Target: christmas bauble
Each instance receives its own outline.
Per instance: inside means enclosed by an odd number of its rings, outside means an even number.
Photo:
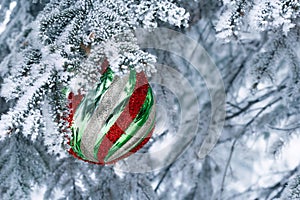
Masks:
[[[143,72],[137,72],[132,69],[128,74],[121,77],[116,75],[108,66],[102,74],[100,81],[96,83],[95,87],[84,95],[69,93],[68,97],[70,102],[69,106],[70,110],[69,122],[72,130],[72,137],[69,142],[71,147],[69,152],[79,159],[98,164],[111,164],[132,154],[139,150],[142,146],[146,144],[150,138],[154,129],[155,121],[155,107],[153,93],[146,76]]]

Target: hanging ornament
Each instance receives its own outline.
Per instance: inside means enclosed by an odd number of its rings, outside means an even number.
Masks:
[[[70,114],[68,119],[72,133],[69,143],[71,147],[69,153],[76,157],[85,161],[103,165],[106,164],[111,164],[136,152],[148,142],[153,132],[155,123],[155,107],[153,93],[146,76],[144,72],[137,72],[131,68],[129,73],[121,77],[116,75],[109,67],[104,68],[99,82],[96,83],[93,89],[88,92],[84,96],[80,94],[76,95],[70,92],[68,96],[69,102]]]

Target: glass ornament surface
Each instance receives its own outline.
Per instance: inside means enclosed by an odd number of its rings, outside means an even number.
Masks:
[[[71,91],[68,95],[70,113],[68,119],[72,133],[69,143],[71,147],[69,153],[82,160],[93,163],[103,165],[108,164],[112,164],[119,160],[127,157],[134,153],[144,146],[149,140],[154,130],[155,122],[155,104],[152,89],[148,82],[147,78],[144,72],[138,72],[132,70],[127,74],[121,77],[116,75],[108,66],[102,74],[100,81],[95,84],[95,87],[84,96],[80,94],[74,95]]]

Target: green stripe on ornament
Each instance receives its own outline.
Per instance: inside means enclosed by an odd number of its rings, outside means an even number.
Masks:
[[[127,142],[131,139],[138,130],[144,125],[148,118],[152,107],[154,103],[154,100],[151,87],[149,87],[148,90],[145,101],[144,102],[138,114],[128,128],[126,129],[125,134],[122,135],[110,149],[108,152],[108,153],[104,159],[105,162],[107,162],[110,157]]]
[[[79,157],[84,158],[85,158],[81,151],[80,147],[81,137],[78,132],[78,129],[73,129],[73,127],[71,127],[72,133],[73,133],[72,138],[70,142],[70,145],[73,150]]]
[[[124,90],[124,91],[126,94],[126,96],[124,100],[118,105],[117,106],[112,113],[108,118],[105,123],[103,127],[101,128],[100,133],[97,138],[96,142],[94,146],[94,158],[97,159],[97,156],[100,145],[103,139],[113,125],[117,120],[121,114],[124,110],[129,101],[131,96],[134,91],[134,90],[136,83],[136,72],[135,70],[131,70],[130,72],[129,79]]]
[[[112,82],[114,77],[114,73],[109,67],[105,72],[100,78],[100,83],[98,83],[94,89],[88,92],[82,101],[79,105],[75,112],[74,118],[74,122],[71,128],[73,134],[71,139],[70,144],[74,152],[79,156],[84,159],[87,159],[85,155],[83,154],[81,149],[80,146],[81,140],[85,129],[98,105],[98,104],[94,101],[99,102],[103,95],[108,89]]]
[[[114,72],[109,68],[107,68],[105,72],[100,78],[100,83],[98,83],[98,86],[96,90],[95,99],[95,106],[98,107],[98,104],[101,99],[102,98],[104,93],[106,92],[113,81],[113,80],[115,76]]]
[[[71,91],[69,88],[66,87],[62,89],[62,94],[66,97],[64,98],[68,99],[68,97]]]

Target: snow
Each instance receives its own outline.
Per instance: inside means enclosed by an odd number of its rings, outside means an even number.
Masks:
[[[43,199],[43,195],[46,190],[46,186],[44,185],[45,186],[41,186],[35,185],[32,189],[31,195],[31,199],[34,200]]]
[[[17,3],[18,2],[14,1],[10,3],[9,10],[6,12],[5,19],[3,22],[3,23],[0,24],[0,34],[5,30],[6,26],[9,22],[10,20],[10,16],[13,10],[17,4]],[[1,4],[0,6],[0,11],[1,9]]]

